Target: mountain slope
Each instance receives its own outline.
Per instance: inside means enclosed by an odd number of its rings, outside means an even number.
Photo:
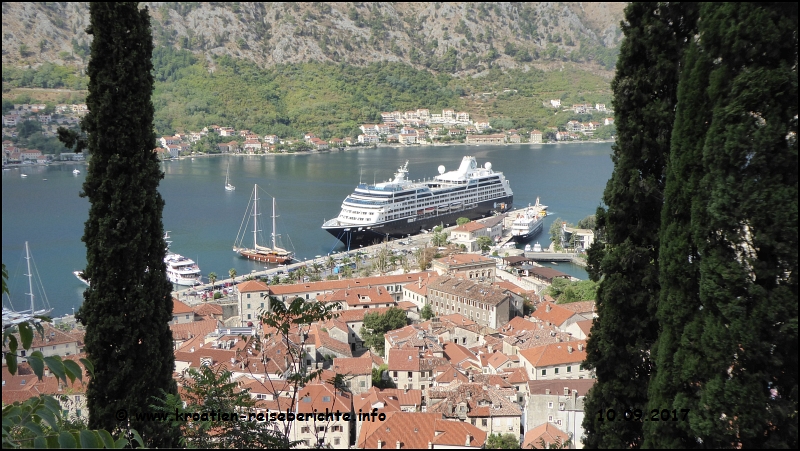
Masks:
[[[197,56],[226,55],[251,61],[262,67],[301,62],[336,62],[361,66],[378,61],[401,62],[436,72],[464,75],[481,73],[491,67],[549,69],[569,60],[588,70],[609,75],[616,57],[616,47],[621,36],[618,26],[625,3],[364,3],[248,3],[172,3],[144,3],[151,9],[154,39],[157,45],[188,49]],[[88,3],[3,3],[3,64],[19,67],[40,65],[47,62],[63,65],[83,66],[91,37],[83,32],[88,22]],[[212,70],[213,60],[206,57]]]

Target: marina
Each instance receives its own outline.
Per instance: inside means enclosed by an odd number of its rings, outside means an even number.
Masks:
[[[225,155],[171,161],[161,164],[165,175],[159,189],[165,201],[163,223],[179,247],[175,251],[199,264],[204,278],[210,271],[227,278],[230,269],[235,269],[238,280],[250,273],[276,269],[277,265],[248,260],[231,251],[231,242],[240,226],[255,183],[264,188],[263,198],[275,197],[277,208],[276,227],[299,263],[346,251],[347,247],[319,226],[323,220],[340,214],[342,200],[352,193],[362,171],[365,179],[385,179],[407,160],[415,178],[425,179],[435,177],[439,165],[462,161],[463,155],[474,155],[479,162],[489,161],[511,181],[515,205],[534,204],[537,195],[549,205],[542,232],[534,238],[546,249],[550,245],[547,230],[556,217],[574,223],[596,210],[602,192],[613,168],[610,144],[581,144],[567,143],[546,146],[508,145],[414,147],[363,149],[341,152],[259,156]],[[46,248],[47,258],[37,262],[55,315],[62,315],[80,307],[86,285],[71,272],[86,267],[85,246],[81,240],[89,207],[88,199],[79,197],[86,171],[84,165],[78,165],[82,174],[73,176],[74,164],[15,168],[3,172],[3,260],[13,276],[15,262],[24,251],[23,243],[32,236],[42,237],[41,248]],[[11,278],[12,299],[21,299],[28,290]],[[221,189],[230,162],[230,181],[239,188],[233,192]],[[577,267],[574,276],[586,279],[585,272]],[[259,193],[259,210],[265,213],[264,202]],[[259,223],[265,224],[268,213],[259,216]],[[21,171],[31,176],[26,179],[19,178]],[[423,227],[428,231],[441,223]],[[271,239],[266,230],[264,244]],[[252,227],[248,227],[249,236],[252,241]]]

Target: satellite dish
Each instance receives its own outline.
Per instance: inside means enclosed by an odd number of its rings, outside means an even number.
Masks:
[[[438,170],[439,174],[443,174],[445,171],[445,167],[444,165],[440,165],[439,167],[438,165]]]
[[[491,170],[492,166],[493,165],[489,162],[486,162],[484,166],[486,170]]]

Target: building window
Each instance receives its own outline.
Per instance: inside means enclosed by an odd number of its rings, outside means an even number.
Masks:
[[[544,376],[546,376],[546,369],[542,369],[541,371],[541,375]]]
[[[396,371],[393,372],[393,377],[398,377],[398,372]]]
[[[482,419],[482,425],[483,427],[487,427],[488,423],[487,419],[483,418],[485,419]]]
[[[263,310],[264,307],[264,305],[263,301],[260,305],[260,306]]]
[[[555,368],[554,370],[555,374],[559,374],[559,368]]]
[[[247,293],[247,299],[250,299],[251,294],[249,293]]]
[[[412,373],[410,370],[408,373],[408,378],[412,378]]]
[[[326,431],[326,427],[324,426],[318,426],[317,428],[317,432],[324,432]]]
[[[249,302],[247,305],[247,309],[251,309],[251,305]]]
[[[359,384],[360,384],[360,387],[365,387],[366,384],[364,380],[361,380]]]
[[[333,444],[335,445],[339,445],[340,443],[340,438],[334,438],[333,440]]]
[[[553,422],[553,416],[548,416],[548,422]]]
[[[251,318],[251,314],[247,314],[247,319],[250,320]]]
[[[553,408],[554,405],[553,402],[548,402],[548,408]]]
[[[304,433],[310,433],[310,428],[308,426],[304,426],[301,428],[301,432]]]
[[[331,400],[330,396],[323,396],[322,401],[325,403],[327,403],[331,401]]]
[[[80,418],[81,416],[81,411],[80,409],[76,409],[76,417]]]

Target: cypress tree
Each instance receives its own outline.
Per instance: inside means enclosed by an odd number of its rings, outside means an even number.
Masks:
[[[174,368],[172,337],[168,324],[172,316],[172,287],[166,277],[164,232],[162,221],[164,202],[157,189],[163,175],[155,155],[154,109],[151,99],[154,84],[151,61],[153,48],[149,15],[146,8],[139,10],[136,3],[91,3],[90,24],[86,31],[93,36],[88,72],[89,78],[87,105],[89,111],[80,124],[87,137],[77,148],[88,146],[91,157],[81,196],[89,198],[90,208],[83,238],[87,248],[87,266],[84,272],[90,281],[78,318],[86,326],[85,349],[96,370],[86,390],[90,428],[122,431],[132,426],[151,447],[176,446],[177,431],[166,422],[134,420],[134,414],[149,412],[153,396],[177,392],[172,375]],[[60,137],[69,145],[74,145],[76,136],[60,132]],[[130,421],[119,421],[119,410],[127,411]]]
[[[673,130],[662,214],[659,260],[661,290],[657,313],[659,324],[659,335],[651,353],[655,366],[649,389],[649,404],[644,412],[667,410],[697,407],[683,398],[674,399],[678,388],[690,383],[685,368],[681,371],[676,370],[673,360],[694,360],[695,367],[703,364],[698,359],[697,338],[702,329],[696,324],[683,329],[697,315],[701,314],[699,298],[699,258],[697,246],[692,238],[692,224],[693,208],[703,208],[702,202],[696,201],[702,172],[702,152],[705,134],[711,119],[705,87],[710,67],[706,58],[701,55],[696,46],[691,46],[687,51],[678,91],[678,106]],[[685,422],[648,421],[644,423],[645,431],[644,447],[678,448],[691,447],[695,441]]]
[[[698,180],[698,188],[693,196],[690,222],[684,223],[697,254],[690,271],[683,271],[689,282],[675,277],[663,286],[664,297],[674,302],[660,306],[659,317],[674,336],[672,346],[660,339],[657,352],[659,367],[650,392],[664,402],[662,408],[689,408],[688,421],[671,425],[648,425],[648,444],[657,447],[676,445],[675,436],[686,438],[676,446],[704,447],[797,447],[797,245],[797,4],[728,3],[703,5],[695,54],[698,66],[707,67],[680,82],[707,94],[706,108],[686,108],[687,121],[695,121],[695,131],[686,135],[703,143],[701,154],[695,146],[687,146],[696,162],[685,167],[691,180]],[[662,265],[681,265],[687,253],[669,252],[662,246]],[[681,301],[694,303],[689,308],[676,305]]]
[[[618,134],[613,150],[614,171],[602,196],[605,206],[597,210],[597,226],[603,243],[589,250],[590,276],[600,282],[597,292],[597,317],[587,344],[587,366],[595,371],[597,382],[587,395],[583,426],[586,433],[584,446],[598,448],[628,448],[641,446],[643,435],[641,422],[602,420],[599,412],[614,408],[619,418],[625,409],[644,409],[647,403],[647,390],[652,364],[649,353],[657,335],[656,308],[659,292],[658,267],[659,233],[666,166],[677,98],[677,88],[681,57],[694,25],[695,4],[632,3],[626,9],[622,27],[625,37],[622,43],[612,86],[615,117]]]

